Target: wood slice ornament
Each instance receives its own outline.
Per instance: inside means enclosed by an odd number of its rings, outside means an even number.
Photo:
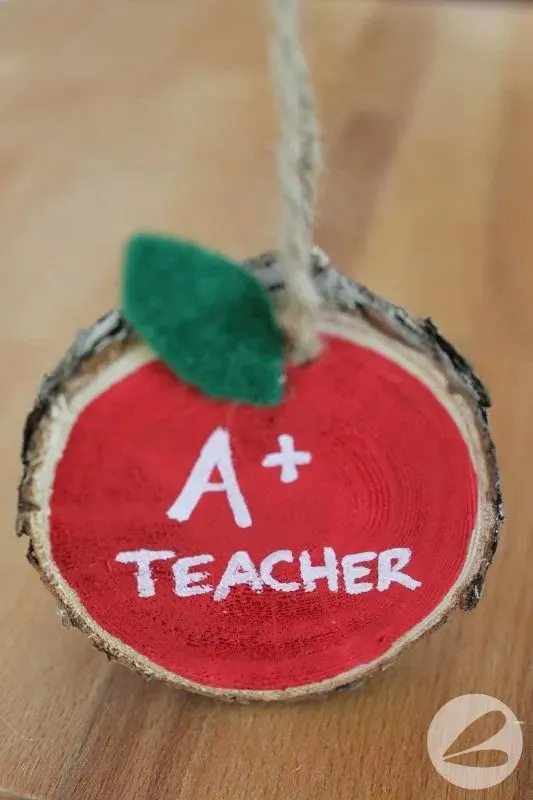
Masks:
[[[312,221],[306,197],[305,141],[291,128],[297,141],[303,142],[293,175],[301,189],[300,221],[286,227],[280,251],[240,264],[186,242],[150,235],[135,238],[126,252],[122,306],[81,334],[56,370],[45,379],[25,428],[17,531],[30,537],[29,558],[57,598],[64,620],[87,633],[97,648],[148,677],[162,679],[191,690],[228,699],[287,699],[326,692],[361,680],[389,664],[414,641],[440,625],[454,610],[475,608],[496,546],[502,513],[496,458],[486,419],[490,398],[471,368],[428,320],[420,322],[336,271],[306,233]],[[287,0],[272,0],[277,34],[287,36]]]

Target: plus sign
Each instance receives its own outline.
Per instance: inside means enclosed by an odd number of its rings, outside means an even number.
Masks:
[[[290,483],[296,481],[298,477],[298,473],[297,466],[310,464],[311,460],[311,453],[304,451],[296,451],[294,448],[294,440],[291,435],[283,434],[278,437],[280,451],[266,455],[262,462],[262,466],[267,467],[281,467],[281,473],[280,478],[283,483]]]

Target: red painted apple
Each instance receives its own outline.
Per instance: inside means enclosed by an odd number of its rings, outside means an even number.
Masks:
[[[110,654],[142,672],[202,692],[232,697],[273,699],[327,690],[365,677],[445,618],[453,608],[474,606],[494,549],[498,523],[497,477],[480,392],[455,355],[434,330],[405,319],[405,342],[390,334],[391,315],[378,326],[374,304],[372,322],[337,312],[323,313],[324,352],[313,364],[289,369],[284,401],[277,407],[262,408],[211,399],[182,382],[127,330],[117,314],[104,320],[83,352],[49,382],[28,422],[20,505],[20,528],[31,536],[30,555],[73,622]]]

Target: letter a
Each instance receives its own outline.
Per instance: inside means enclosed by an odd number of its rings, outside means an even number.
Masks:
[[[169,518],[182,522],[187,521],[196,507],[203,494],[207,492],[225,492],[236,523],[241,528],[251,527],[252,523],[251,517],[237,480],[232,461],[229,432],[222,428],[217,428],[205,443],[197,460],[179,496],[167,512]],[[216,466],[223,480],[218,483],[209,482],[209,478]]]

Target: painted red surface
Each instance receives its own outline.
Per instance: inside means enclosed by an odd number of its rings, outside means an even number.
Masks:
[[[330,338],[325,354],[312,365],[290,370],[286,400],[278,409],[259,409],[212,401],[180,382],[158,361],[142,367],[92,402],[76,421],[56,473],[51,504],[51,538],[54,561],[91,616],[103,628],[157,664],[201,684],[225,688],[276,689],[323,680],[375,659],[434,609],[457,578],[465,558],[477,507],[477,481],[467,449],[451,418],[425,386],[387,358],[339,338]],[[301,582],[297,558],[306,549],[316,564],[323,560],[323,547],[332,547],[340,560],[345,554],[409,547],[413,558],[404,571],[422,584],[414,591],[394,582],[387,591],[348,595],[341,578],[336,593],[318,579],[315,591],[278,592],[266,586],[259,594],[247,586],[234,587],[224,601],[216,602],[212,592],[190,597],[175,596],[171,560],[154,563],[155,595],[138,597],[134,565],[115,562],[118,552],[144,549],[176,551],[177,557],[213,554],[209,581],[215,588],[233,552],[246,550],[256,565],[273,550],[292,549],[297,561],[276,566],[278,580]],[[181,491],[208,437],[220,426],[230,432],[235,471],[253,523],[248,529],[236,526],[225,492],[205,493],[187,522],[175,522],[166,515]],[[297,481],[281,483],[279,468],[263,468],[264,455],[277,451],[279,434],[293,435],[296,448],[312,453],[312,463],[298,467]],[[376,564],[367,564],[372,571],[365,580],[377,583]],[[211,480],[221,480],[215,469]]]

